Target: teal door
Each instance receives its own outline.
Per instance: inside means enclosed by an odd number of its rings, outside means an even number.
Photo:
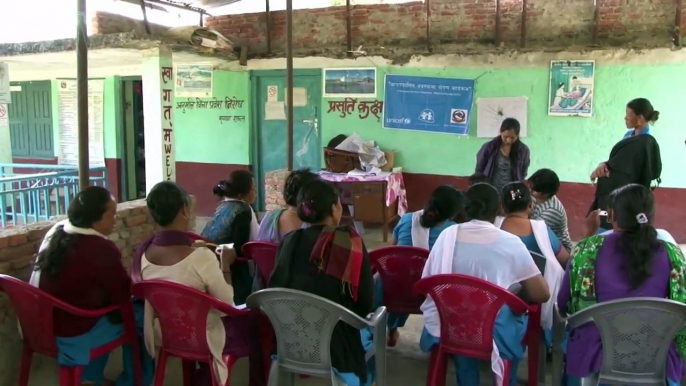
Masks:
[[[51,99],[51,82],[27,82],[16,84],[20,88],[11,92],[12,103],[9,104],[10,135],[13,157],[41,158],[51,158],[55,157],[53,142],[53,125]]]
[[[286,87],[286,71],[255,71],[252,75],[252,90],[254,98],[254,121],[256,125],[253,163],[259,187],[258,210],[264,210],[264,183],[266,172],[287,168],[287,154]],[[320,137],[321,95],[322,83],[320,70],[296,70],[294,74],[294,103],[293,114],[294,118],[293,137],[293,169],[306,168],[317,170],[321,169],[322,146]]]

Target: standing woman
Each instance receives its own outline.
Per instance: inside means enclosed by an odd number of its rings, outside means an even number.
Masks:
[[[485,175],[490,183],[500,192],[505,185],[512,182],[524,181],[527,174],[530,163],[530,152],[528,147],[519,140],[520,128],[520,124],[515,118],[506,118],[502,123],[499,136],[484,144],[477,155],[475,173]]]
[[[615,190],[629,184],[638,184],[647,188],[651,188],[651,182],[656,180],[659,185],[662,166],[659,145],[654,137],[650,135],[650,125],[658,120],[659,113],[646,98],[638,98],[629,102],[626,107],[625,123],[628,130],[621,141],[614,146],[607,161],[600,163],[590,176],[592,181],[597,181],[595,197],[589,212],[608,209],[610,194]],[[608,221],[607,217],[603,215],[598,233],[612,229],[612,225]]]

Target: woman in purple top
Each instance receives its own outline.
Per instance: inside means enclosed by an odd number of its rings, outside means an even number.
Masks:
[[[683,292],[684,288],[682,273],[686,263],[678,246],[658,239],[656,230],[652,225],[654,214],[654,199],[650,190],[642,185],[630,184],[616,190],[611,194],[608,216],[615,232],[604,236],[598,235],[582,240],[575,249],[565,274],[557,300],[560,311],[564,314],[573,314],[596,303],[632,297],[649,297],[666,298],[684,302]],[[603,357],[601,339],[597,327],[591,322],[569,332],[566,350],[566,365],[567,385],[579,385],[581,378],[600,372]],[[666,369],[669,385],[678,385],[684,373],[683,354],[686,348],[673,343],[669,350]]]
[[[487,181],[497,189],[499,193],[506,184],[513,182],[524,181],[527,174],[530,163],[530,152],[528,147],[519,139],[520,129],[520,124],[515,118],[507,118],[501,123],[500,135],[483,145],[477,155],[475,173],[483,175],[487,177]]]

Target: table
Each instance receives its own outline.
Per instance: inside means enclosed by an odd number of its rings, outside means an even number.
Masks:
[[[383,241],[387,242],[391,223],[407,212],[407,198],[402,173],[388,173],[357,175],[351,175],[344,173],[335,173],[323,171],[319,173],[320,178],[335,183],[341,192],[341,203],[354,206],[351,217],[353,221],[382,224]]]

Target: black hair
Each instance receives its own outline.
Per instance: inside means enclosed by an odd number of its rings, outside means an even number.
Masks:
[[[477,220],[493,222],[495,219],[500,206],[499,196],[496,188],[489,184],[485,183],[478,183],[469,188],[466,193],[466,198],[467,202],[465,208],[468,220]]]
[[[425,228],[431,228],[444,221],[454,219],[460,212],[464,212],[465,200],[464,194],[452,186],[446,185],[442,185],[435,189],[420,218],[420,225]]]
[[[348,138],[348,136],[343,134],[339,134],[331,139],[328,144],[327,147],[332,148],[334,148],[338,146],[344,141]]]
[[[532,198],[529,188],[523,182],[513,182],[503,186],[501,193],[501,200],[504,212],[506,213],[515,213],[527,210],[531,204]]]
[[[228,179],[219,181],[217,185],[213,189],[213,194],[221,198],[237,198],[242,195],[247,195],[251,191],[253,183],[253,174],[246,170],[235,170],[230,174]]]
[[[155,223],[162,227],[170,225],[176,218],[181,210],[190,205],[190,198],[187,192],[183,190],[180,186],[170,181],[164,181],[155,185],[147,196],[146,201],[149,212]]]
[[[558,176],[553,170],[544,168],[545,169],[540,169],[531,175],[528,180],[531,185],[531,190],[542,194],[549,198],[554,196],[558,193],[560,186],[560,181]]]
[[[520,122],[514,118],[507,118],[503,120],[500,129],[501,134],[505,132],[510,130],[514,131],[515,135],[519,138],[521,127]],[[520,146],[520,141],[518,138],[511,146],[509,157],[513,168],[517,165],[519,148]],[[502,137],[498,135],[498,144],[502,146]]]
[[[322,222],[328,217],[332,216],[333,212],[333,206],[339,201],[339,194],[335,187],[329,182],[319,179],[315,179],[304,184],[299,191],[297,201],[297,211],[299,219],[306,223],[314,224]]]
[[[478,183],[488,183],[489,179],[485,174],[481,173],[475,173],[469,177],[468,180],[469,186],[472,186]]]
[[[302,186],[308,182],[319,178],[318,175],[306,168],[294,171],[289,174],[285,182],[283,194],[283,198],[287,205],[294,207],[297,206],[297,200],[298,194]]]
[[[69,222],[74,226],[80,228],[92,228],[93,224],[101,220],[107,210],[107,206],[112,199],[112,194],[106,188],[97,186],[91,186],[78,193],[70,203],[67,215]],[[52,277],[56,276],[62,265],[69,251],[73,246],[78,235],[66,233],[60,224],[50,238],[47,246],[43,251],[39,252],[35,263],[34,270],[39,270],[49,276]]]
[[[649,100],[644,98],[637,98],[630,101],[627,105],[637,116],[642,116],[647,122],[651,123],[655,123],[659,118],[659,111],[655,110]]]
[[[660,247],[656,230],[652,225],[655,213],[653,193],[647,188],[638,184],[630,184],[612,191],[610,198],[610,206],[612,219],[619,228],[623,231],[617,244],[620,251],[626,258],[622,268],[630,283],[634,289],[640,287],[651,275],[650,271],[654,254]]]

